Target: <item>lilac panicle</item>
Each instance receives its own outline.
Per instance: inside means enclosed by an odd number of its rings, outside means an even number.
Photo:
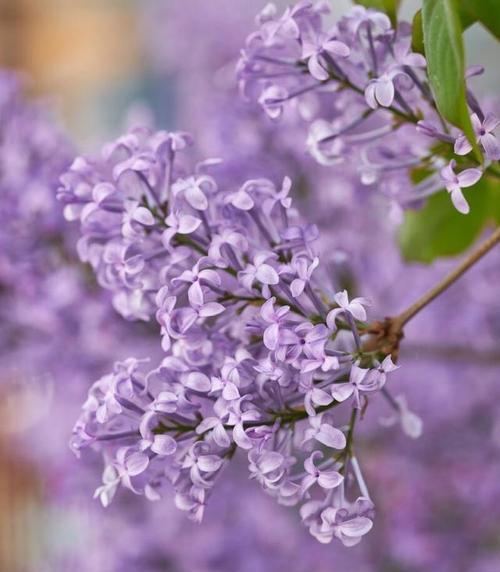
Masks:
[[[107,506],[120,484],[153,500],[160,498],[167,482],[174,487],[176,505],[199,522],[217,477],[238,449],[248,454],[250,476],[282,504],[306,506],[304,521],[312,533],[324,543],[337,536],[346,546],[356,543],[372,527],[365,497],[353,503],[346,498],[344,479],[352,473],[350,442],[332,409],[345,400],[356,414],[365,393],[381,388],[391,367],[379,363],[373,353],[365,355],[360,344],[366,312],[366,299],[349,300],[346,291],[331,297],[321,286],[321,264],[315,252],[318,229],[301,221],[288,195],[292,182],[287,178],[278,186],[268,179],[247,180],[238,188],[218,186],[216,161],[206,161],[191,168],[188,151],[192,141],[188,135],[136,129],[105,148],[100,158],[77,158],[63,178],[59,193],[67,218],[80,220],[82,234],[79,244],[80,257],[91,264],[101,285],[113,292],[115,307],[126,318],[158,321],[165,356],[159,366],[148,371],[144,364],[132,358],[116,364],[114,371],[94,383],[75,428],[71,447],[77,452],[91,445],[103,451],[106,462],[102,485],[95,493]],[[355,378],[362,359],[365,380]],[[328,452],[318,465],[321,449]]]
[[[329,11],[328,3],[304,0],[287,9],[280,15],[274,5],[268,5],[257,18],[258,29],[248,37],[237,67],[237,75],[242,93],[245,98],[259,103],[270,118],[276,120],[295,109],[309,127],[307,146],[312,156],[322,165],[348,164],[356,165],[360,181],[366,185],[376,185],[389,199],[402,206],[410,206],[444,187],[439,173],[443,166],[443,158],[436,149],[436,140],[447,147],[447,157],[454,152],[457,159],[472,152],[472,146],[463,133],[439,116],[426,73],[426,61],[423,55],[411,51],[411,26],[401,22],[395,30],[386,14],[357,5],[343,15],[333,27],[326,24],[325,16]],[[500,159],[500,146],[494,132],[500,123],[493,113],[485,114],[470,90],[468,100],[477,141],[484,151],[486,159],[485,167]],[[415,167],[422,167],[431,173],[420,183],[414,186],[409,173]],[[468,212],[457,192],[452,197],[454,206],[462,213]],[[466,73],[467,79],[478,74]],[[477,172],[481,177],[484,170],[478,168]]]
[[[0,324],[0,354],[6,358],[16,349],[29,341],[38,341],[37,333],[51,334],[60,320],[63,308],[78,289],[72,268],[62,266],[70,251],[71,233],[63,234],[62,228],[66,225],[55,197],[59,177],[70,164],[73,151],[72,146],[55,121],[47,104],[41,101],[30,101],[24,94],[23,77],[11,71],[0,70]],[[71,284],[71,293],[64,296],[64,284]]]

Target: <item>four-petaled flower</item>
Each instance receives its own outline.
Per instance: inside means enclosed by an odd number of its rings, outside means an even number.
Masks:
[[[368,306],[370,303],[366,298],[358,297],[349,301],[348,294],[346,290],[338,293],[334,296],[334,300],[339,307],[332,310],[328,313],[326,322],[329,328],[333,330],[337,328],[335,321],[338,316],[343,313],[350,313],[356,320],[363,321],[367,319],[366,311],[364,306]]]
[[[304,39],[302,45],[302,58],[306,60],[310,74],[316,79],[323,82],[329,78],[328,65],[328,59],[337,57],[346,58],[350,55],[350,48],[343,42],[334,39],[326,35],[313,35]]]
[[[470,210],[469,205],[461,189],[472,186],[477,183],[482,176],[482,170],[475,168],[469,168],[457,174],[454,171],[456,164],[455,160],[451,160],[449,164],[440,170],[441,179],[445,185],[446,189],[450,193],[453,204],[457,210],[463,214],[468,214]]]
[[[334,470],[322,470],[316,466],[315,461],[322,459],[324,455],[319,451],[314,451],[304,462],[304,467],[307,474],[302,481],[302,487],[305,492],[316,483],[322,488],[328,490],[333,489],[340,485],[345,478],[338,472]]]
[[[337,383],[332,386],[331,392],[333,397],[340,402],[344,401],[354,394],[355,407],[360,409],[360,392],[371,392],[379,389],[385,384],[385,372],[393,370],[389,368],[383,371],[362,368],[357,365],[353,365],[351,369],[349,381],[344,383]]]
[[[286,317],[289,312],[290,308],[289,306],[279,306],[275,308],[276,297],[270,297],[263,305],[261,309],[261,316],[266,324],[268,324],[265,329],[263,335],[263,340],[266,347],[271,350],[276,350],[278,346],[279,340],[280,325],[284,322]]]
[[[269,262],[277,258],[269,252],[260,252],[255,255],[253,259],[253,264],[248,263],[243,271],[238,272],[238,278],[243,286],[251,292],[255,281],[260,282],[263,286],[263,294],[267,299],[270,295],[269,286],[279,284],[279,276],[277,271]]]
[[[338,509],[330,507],[321,512],[321,525],[315,530],[310,532],[322,543],[329,543],[334,536],[338,538],[345,546],[353,546],[359,543],[362,537],[372,528],[373,524],[372,520],[364,516],[358,516],[355,514],[350,514],[348,510],[343,508]]]
[[[346,445],[346,438],[343,432],[329,424],[324,422],[324,415],[318,415],[309,418],[310,427],[304,431],[304,442],[314,439],[330,448],[339,449],[344,449]]]
[[[472,124],[478,141],[482,146],[485,152],[487,158],[491,161],[496,161],[500,160],[500,145],[497,139],[493,133],[500,123],[500,120],[492,113],[487,113],[482,122],[476,114],[471,115]],[[466,135],[462,133],[455,139],[454,150],[457,155],[466,155],[472,150],[472,146]]]
[[[179,212],[175,212],[168,215],[165,221],[168,227],[163,233],[162,238],[162,242],[166,248],[170,248],[170,244],[172,239],[176,234],[187,235],[191,234],[197,230],[202,221],[197,217],[187,214],[183,214]]]

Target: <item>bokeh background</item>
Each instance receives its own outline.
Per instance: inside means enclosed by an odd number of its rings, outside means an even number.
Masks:
[[[101,468],[97,457],[77,462],[68,450],[67,440],[89,384],[121,357],[151,355],[158,347],[155,329],[121,321],[75,256],[75,230],[63,222],[54,196],[45,194],[57,184],[48,177],[45,188],[18,186],[36,208],[19,210],[11,236],[29,237],[12,262],[8,237],[0,245],[0,375],[0,570],[7,572],[140,572],[295,572],[365,572],[498,572],[500,568],[500,422],[497,403],[500,396],[500,305],[498,301],[500,254],[495,251],[409,328],[395,387],[424,421],[424,434],[416,441],[379,422],[390,413],[382,404],[367,416],[361,444],[371,487],[379,508],[375,529],[359,547],[321,546],[309,537],[292,510],[277,506],[247,479],[243,458],[236,462],[218,489],[201,527],[185,521],[168,498],[157,506],[123,492],[107,511],[92,500],[92,491],[99,482]],[[66,134],[52,133],[41,121],[39,144],[62,137],[69,142],[58,160],[65,164],[75,151],[90,151],[135,122],[144,122],[168,129],[190,129],[199,141],[201,152],[212,156],[232,148],[237,158],[259,157],[267,120],[239,110],[232,80],[235,61],[263,1],[252,0],[0,0],[0,66],[21,72],[26,98],[35,98]],[[270,168],[288,170],[310,184],[300,198],[304,210],[322,229],[338,254],[336,272],[346,275],[359,293],[373,297],[379,316],[399,311],[454,264],[446,259],[430,267],[402,262],[382,207],[371,197],[361,197],[352,180],[313,164],[301,146],[289,146]],[[466,34],[468,62],[485,65],[487,72],[478,85],[479,95],[490,98],[499,88],[498,45],[475,25]],[[332,1],[334,16],[350,7],[350,2]],[[418,3],[405,1],[401,13],[410,17]],[[347,269],[342,261],[346,251],[354,262]],[[34,134],[26,134],[26,145],[30,146]],[[224,113],[213,113],[225,101]],[[4,197],[0,209],[7,211]]]

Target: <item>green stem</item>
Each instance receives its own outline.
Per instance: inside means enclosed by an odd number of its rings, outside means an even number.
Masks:
[[[270,419],[263,420],[249,421],[242,424],[245,429],[261,426],[273,426],[278,419],[281,426],[289,425],[308,418],[310,416],[305,409],[300,408],[270,413],[271,417]],[[161,423],[152,431],[156,434],[161,434],[169,432],[185,433],[196,430],[197,425],[187,425],[174,422],[174,426],[168,426]],[[334,400],[331,404],[319,407],[315,410],[317,414],[321,414],[340,404]],[[223,425],[226,430],[232,430],[234,426],[230,425]]]
[[[358,412],[358,408],[353,408],[350,420],[348,433],[346,439],[346,446],[345,450],[351,455],[353,448],[353,444],[354,430],[357,418]]]

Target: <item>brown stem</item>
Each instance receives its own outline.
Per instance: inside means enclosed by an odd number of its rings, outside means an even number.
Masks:
[[[465,272],[479,260],[500,241],[500,227],[448,275],[413,304],[399,315],[393,318],[387,318],[383,321],[378,321],[368,325],[365,331],[370,337],[363,346],[364,352],[377,351],[385,355],[392,355],[393,359],[397,361],[400,342],[403,337],[403,328],[408,322],[431,302],[458,280]]]
[[[393,324],[397,325],[397,329],[401,330],[403,326],[431,302],[458,280],[462,275],[485,255],[500,241],[500,227],[461,263],[441,281],[437,285],[432,288],[413,304],[398,316],[392,320]]]

